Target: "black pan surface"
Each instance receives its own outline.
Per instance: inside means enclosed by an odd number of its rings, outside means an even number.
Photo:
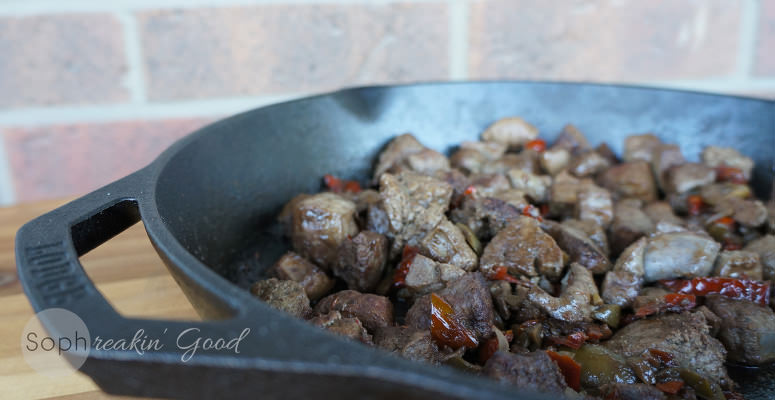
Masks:
[[[541,137],[551,141],[566,123],[574,123],[594,144],[606,142],[619,154],[627,134],[652,132],[667,142],[678,144],[689,159],[696,159],[703,146],[717,144],[733,146],[756,161],[753,182],[758,195],[767,198],[772,189],[775,151],[775,102],[681,91],[607,85],[529,82],[482,82],[474,83],[446,83],[350,89],[262,108],[219,121],[177,142],[148,167],[35,220],[19,230],[16,246],[19,274],[35,310],[56,306],[76,311],[96,334],[130,336],[140,326],[149,334],[195,326],[213,335],[234,333],[249,325],[252,333],[241,354],[213,351],[190,363],[181,363],[172,337],[164,351],[141,355],[117,351],[93,351],[82,370],[110,393],[162,396],[257,395],[268,398],[319,395],[374,398],[419,397],[478,398],[536,397],[452,370],[411,363],[334,337],[277,312],[252,299],[243,288],[259,276],[287,246],[277,233],[273,218],[285,202],[299,192],[318,192],[323,173],[366,182],[377,154],[391,137],[410,131],[429,147],[448,152],[460,141],[476,139],[487,125],[504,116],[519,115],[539,128]],[[213,321],[193,323],[128,319],[117,315],[84,274],[76,258],[141,219],[162,259],[202,316]],[[748,398],[775,397],[775,384],[770,369],[731,371]],[[69,285],[47,285],[40,256],[53,242],[68,262],[63,274]]]

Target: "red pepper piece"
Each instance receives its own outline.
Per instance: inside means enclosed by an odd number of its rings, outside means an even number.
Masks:
[[[539,208],[540,212],[540,215],[545,218],[546,217],[549,215],[550,209],[549,205],[547,204],[541,204]]]
[[[355,181],[347,181],[344,187],[344,191],[352,193],[357,193],[361,192],[362,189],[359,183]]]
[[[672,381],[661,383],[657,383],[655,386],[660,390],[666,393],[671,394],[677,394],[684,385],[684,381],[677,380],[676,381]]]
[[[687,203],[688,211],[689,215],[695,216],[700,214],[704,206],[704,203],[702,199],[699,195],[690,195],[687,199]]]
[[[520,281],[516,278],[508,274],[508,269],[504,266],[496,266],[488,277],[488,279],[493,280],[503,280],[512,283],[519,283]]]
[[[663,296],[655,302],[651,302],[635,310],[635,317],[643,317],[657,313],[666,311],[675,312],[680,312],[690,310],[696,306],[696,296],[691,294],[677,293],[671,293]]]
[[[549,342],[554,344],[568,347],[574,349],[578,349],[584,344],[588,337],[584,332],[575,332],[571,334],[564,337],[552,337],[548,338]]]
[[[393,280],[393,288],[399,288],[405,286],[405,280],[410,268],[412,261],[419,251],[420,250],[415,247],[407,245],[403,248],[402,259],[394,273]]]
[[[726,216],[720,218],[713,221],[714,223],[721,224],[726,226],[730,229],[734,229],[735,225],[735,221],[732,217]]]
[[[546,143],[544,140],[540,139],[535,139],[530,141],[525,144],[525,148],[533,150],[537,152],[541,152],[545,151],[546,147]]]
[[[510,343],[513,341],[514,337],[513,330],[508,330],[504,332],[504,335],[509,343]]]
[[[479,347],[478,354],[478,362],[483,365],[498,351],[498,340],[496,335],[490,338]]]
[[[674,366],[673,358],[673,354],[657,349],[651,348],[647,350],[651,355],[657,359],[663,364],[669,366]]]
[[[469,186],[464,190],[463,195],[466,196],[470,196],[475,195],[477,190],[476,189],[474,186]]]
[[[717,181],[722,182],[726,181],[739,184],[743,184],[748,183],[741,169],[724,165],[716,167]]]
[[[355,181],[344,181],[330,174],[326,174],[323,178],[325,185],[328,187],[330,191],[337,193],[347,192],[356,193],[360,192],[362,190],[360,184]]]
[[[546,352],[552,360],[556,362],[562,373],[568,386],[577,391],[580,391],[580,384],[581,366],[570,357],[565,355],[562,355],[548,349]]]
[[[456,320],[452,309],[450,305],[435,293],[431,293],[431,337],[438,343],[449,347],[453,349],[457,349],[464,346],[468,348],[474,348],[478,346],[478,342],[474,335],[464,326]]]
[[[539,209],[534,206],[530,204],[527,205],[522,208],[522,215],[525,216],[531,217],[537,219],[538,221],[542,221],[543,219],[539,210]]]
[[[770,296],[770,285],[768,281],[761,282],[752,280],[716,277],[703,277],[690,280],[663,280],[659,283],[675,292],[685,294],[692,294],[698,296],[703,296],[711,294],[719,294],[731,298],[748,300],[764,306],[768,305]]]

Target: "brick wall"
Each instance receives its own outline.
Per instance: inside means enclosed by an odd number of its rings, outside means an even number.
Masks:
[[[611,0],[589,1],[561,0],[426,0],[422,1],[354,0],[110,0],[5,0],[0,3],[0,204],[85,193],[143,166],[177,138],[214,119],[268,103],[346,86],[431,80],[503,78],[622,82],[775,97],[775,0]]]

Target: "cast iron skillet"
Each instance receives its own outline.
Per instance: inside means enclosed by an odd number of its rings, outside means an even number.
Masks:
[[[707,144],[731,145],[757,161],[753,181],[758,195],[766,197],[772,188],[775,141],[775,102],[679,91],[608,85],[524,82],[484,82],[480,83],[447,83],[349,89],[257,109],[216,122],[177,142],[149,166],[36,219],[21,228],[15,241],[19,277],[36,312],[55,306],[76,312],[86,323],[92,337],[130,339],[139,328],[164,346],[161,350],[144,352],[93,350],[82,369],[107,393],[167,397],[249,396],[267,398],[343,397],[404,399],[417,398],[540,398],[456,370],[410,362],[362,345],[346,341],[272,309],[251,297],[242,287],[281,252],[284,244],[273,232],[274,217],[284,202],[297,193],[318,191],[323,173],[367,182],[375,156],[392,136],[410,131],[429,147],[445,151],[463,140],[474,140],[487,125],[504,116],[519,115],[539,127],[542,137],[551,140],[567,121],[576,124],[594,144],[604,141],[620,153],[625,135],[653,131],[665,141],[676,143],[691,159]],[[166,321],[126,318],[116,312],[86,276],[78,258],[141,219],[156,250],[205,322]],[[175,343],[178,333],[195,326],[203,337],[236,337],[246,326],[252,330],[239,347],[240,352],[201,350],[185,364]],[[773,395],[773,377],[764,369],[735,376],[750,397]],[[54,335],[59,327],[46,323]]]

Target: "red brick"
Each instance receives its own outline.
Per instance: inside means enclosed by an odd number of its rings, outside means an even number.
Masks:
[[[62,125],[25,128],[10,128],[3,131],[6,150],[9,157],[12,177],[19,202],[87,193],[145,166],[177,139],[210,121],[202,119],[118,122],[114,123]]]
[[[471,76],[477,78],[513,78],[612,81],[635,81],[709,77],[731,74],[735,67],[739,34],[740,2],[726,0],[692,1],[633,1],[611,0],[593,2],[574,0],[549,0],[538,2],[527,0],[479,1],[472,4],[470,15],[469,71]]]
[[[754,74],[762,76],[775,76],[775,1],[769,0],[761,1],[761,6],[759,24],[759,29],[757,37],[756,57],[755,59]]]
[[[350,85],[448,79],[447,10],[445,4],[421,4],[365,5],[270,5],[240,8],[167,10],[145,12],[138,15],[145,57],[150,99],[160,100],[200,97],[319,91]]]
[[[121,82],[126,70],[121,27],[115,18],[106,14],[73,14],[69,15],[0,18],[0,108],[8,108],[62,104],[100,103],[115,102],[127,99],[128,95]]]

